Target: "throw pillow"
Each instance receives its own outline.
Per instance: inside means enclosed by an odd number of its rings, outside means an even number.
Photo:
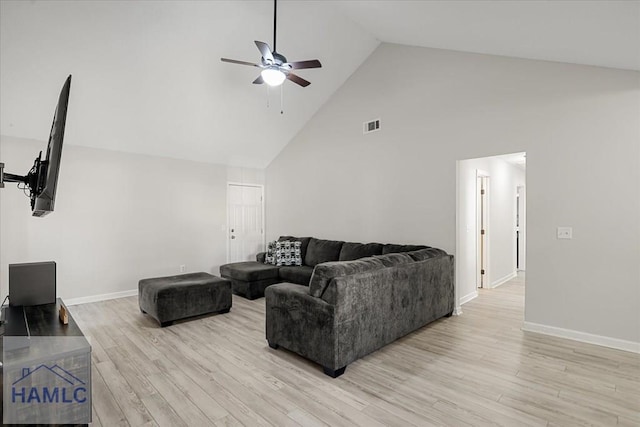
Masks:
[[[267,248],[265,256],[265,260],[264,263],[267,264],[276,265],[276,241],[272,241],[267,243]]]
[[[281,241],[275,242],[275,256],[276,260],[275,265],[280,266],[302,266],[301,247],[301,241],[286,241]]]

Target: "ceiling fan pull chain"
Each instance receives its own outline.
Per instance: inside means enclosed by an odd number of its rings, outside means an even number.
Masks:
[[[264,85],[266,86],[267,100],[267,108],[270,108],[270,102],[269,85]]]
[[[283,90],[284,85],[280,85],[281,91],[281,114],[283,114],[283,92],[284,88]]]

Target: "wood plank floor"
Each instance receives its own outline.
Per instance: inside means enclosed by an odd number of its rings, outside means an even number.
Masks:
[[[163,329],[139,311],[135,297],[69,307],[93,346],[93,425],[120,425],[201,426],[209,425],[356,426],[477,426],[492,425],[515,426],[640,426],[640,355],[521,331],[523,317],[524,283],[520,277],[494,290],[481,291],[479,297],[463,306],[463,315],[439,320],[348,366],[345,374],[337,379],[326,377],[319,366],[285,350],[271,350],[264,339],[264,299],[250,301],[234,296],[232,312],[179,323]]]

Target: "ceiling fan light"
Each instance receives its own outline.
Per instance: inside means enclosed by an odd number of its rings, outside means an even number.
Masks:
[[[265,83],[266,83],[270,86],[278,86],[282,84],[286,78],[286,75],[282,71],[277,68],[267,68],[261,71],[261,75]]]

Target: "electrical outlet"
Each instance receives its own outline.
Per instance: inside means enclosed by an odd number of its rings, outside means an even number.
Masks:
[[[557,227],[557,239],[572,239],[572,227]]]
[[[179,268],[181,273],[184,273],[186,270],[186,265],[180,265]]]

